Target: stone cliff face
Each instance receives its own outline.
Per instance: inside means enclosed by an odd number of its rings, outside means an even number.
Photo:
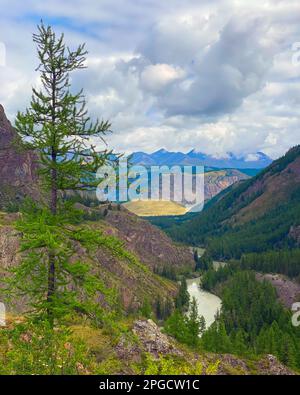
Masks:
[[[238,170],[233,169],[231,170],[222,170],[209,172],[205,173],[205,178],[204,191],[205,199],[206,201],[211,199],[218,194],[233,184],[238,182],[249,178],[250,177],[243,173]]]
[[[132,331],[138,340],[138,343],[132,343],[123,336],[117,345],[114,350],[118,356],[119,359],[129,365],[133,362],[140,363],[142,359],[142,356],[145,352],[158,362],[160,357],[172,356],[178,360],[184,360],[193,365],[200,361],[203,369],[202,375],[209,374],[207,370],[209,364],[217,364],[215,375],[294,375],[294,372],[280,363],[276,357],[272,355],[267,355],[260,359],[253,361],[228,354],[211,354],[191,352],[181,346],[172,338],[161,332],[161,329],[151,320],[139,320],[134,322]],[[124,371],[128,374],[132,374],[130,367]]]
[[[3,107],[0,104],[0,206],[4,206],[17,200],[21,199],[25,196],[32,196],[36,195],[38,191],[37,184],[37,157],[35,153],[28,151],[22,151],[19,144],[17,134],[8,120],[5,114]]]
[[[127,248],[131,251],[138,254],[142,262],[146,264],[153,269],[171,265],[177,269],[185,269],[192,270],[194,263],[193,256],[188,248],[175,245],[171,239],[163,232],[145,220],[139,218],[134,214],[122,207],[118,210],[116,205],[111,204],[106,216],[105,221],[117,230],[117,236],[125,242]],[[105,210],[106,205],[103,205],[102,210]]]

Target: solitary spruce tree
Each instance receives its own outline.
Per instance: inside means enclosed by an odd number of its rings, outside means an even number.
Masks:
[[[20,294],[26,294],[32,302],[33,310],[45,314],[51,324],[71,308],[85,310],[77,297],[71,282],[86,288],[92,295],[92,277],[86,264],[79,261],[70,263],[77,243],[93,245],[108,242],[101,235],[75,226],[79,219],[79,212],[62,197],[67,193],[95,188],[97,183],[95,176],[97,168],[106,162],[109,153],[107,149],[97,152],[96,145],[97,141],[104,143],[103,137],[110,129],[109,122],[91,122],[86,110],[83,92],[73,93],[71,89],[70,74],[85,67],[85,57],[87,53],[83,44],[73,51],[65,45],[63,35],[57,37],[52,28],[41,23],[38,27],[38,33],[33,35],[33,40],[37,47],[41,89],[33,88],[30,106],[25,113],[18,113],[16,121],[16,129],[26,148],[36,151],[39,155],[39,163],[41,186],[44,191],[42,202],[28,206],[17,226],[23,236],[21,249],[23,256],[22,264],[15,270],[11,284],[17,288]],[[99,290],[104,291],[103,283],[94,283]]]

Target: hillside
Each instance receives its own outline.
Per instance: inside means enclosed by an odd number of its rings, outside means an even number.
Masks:
[[[116,205],[109,208],[103,207],[99,210],[91,210],[85,208],[87,220],[85,226],[102,231],[104,235],[112,237],[111,242],[123,246],[124,254],[115,254],[104,245],[99,245],[96,251],[89,251],[81,246],[78,247],[78,255],[90,263],[108,288],[113,288],[117,291],[121,305],[127,311],[137,311],[146,299],[151,301],[154,307],[158,299],[165,301],[173,299],[177,292],[177,284],[157,275],[153,271],[159,271],[159,268],[170,267],[175,271],[179,272],[192,269],[194,265],[193,257],[189,249],[175,246],[171,240],[158,229],[124,209],[120,212]],[[8,214],[2,213],[0,225],[0,274],[5,275],[7,269],[18,264],[20,257],[18,252],[19,244],[19,236],[14,229],[13,223],[16,218],[17,214]],[[22,300],[17,304],[21,311]],[[100,213],[106,210],[105,216]]]
[[[183,215],[188,211],[185,207],[175,202],[171,201],[157,200],[158,201],[152,200],[138,200],[136,201],[130,201],[123,204],[124,207],[135,214],[139,216],[146,217],[153,216],[176,215]]]
[[[268,167],[252,179],[236,184],[216,197],[208,204],[203,212],[191,218],[187,217],[179,225],[170,226],[170,219],[168,225],[168,232],[175,239],[190,244],[208,245],[213,256],[221,258],[238,257],[244,252],[258,252],[297,244],[299,239],[300,211],[299,197],[300,193],[300,146],[295,146],[286,155],[275,161]]]

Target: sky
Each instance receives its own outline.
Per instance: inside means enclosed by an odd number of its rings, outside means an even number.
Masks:
[[[149,153],[162,148],[172,151],[186,152],[192,149],[217,156],[226,156],[227,151],[239,155],[247,155],[262,151],[275,159],[300,142],[300,0],[218,0],[63,0],[0,0],[0,102],[13,123],[17,110],[24,110],[30,101],[31,88],[39,83],[38,74],[35,70],[38,64],[32,37],[40,20],[52,25],[57,33],[64,32],[66,42],[72,49],[84,41],[88,49],[87,68],[72,75],[74,89],[84,89],[91,117],[111,120],[113,133],[107,137],[107,144],[118,152],[144,151]]]

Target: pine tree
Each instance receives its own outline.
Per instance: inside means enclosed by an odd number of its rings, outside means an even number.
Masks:
[[[175,311],[166,321],[164,325],[164,329],[166,333],[174,337],[180,342],[184,343],[188,343],[188,330],[186,322],[186,318],[183,314],[183,313],[178,310],[175,310]]]
[[[188,307],[189,301],[189,294],[187,290],[187,283],[185,278],[184,277],[181,281],[179,291],[175,301],[175,304],[176,308],[182,310]]]
[[[245,338],[245,334],[243,330],[241,329],[239,329],[235,335],[233,342],[233,348],[235,352],[239,355],[245,355],[247,352],[247,348]]]
[[[144,317],[148,318],[151,318],[152,312],[152,307],[150,303],[148,298],[145,298],[143,304],[141,308],[141,313]]]
[[[289,335],[290,334],[284,334],[281,339],[280,346],[279,356],[281,361],[288,366],[295,368],[297,365],[297,351],[292,339]]]
[[[198,312],[197,302],[195,298],[193,298],[191,303],[190,305],[190,309],[187,320],[187,329],[189,337],[189,344],[193,346],[194,346],[198,345],[199,341],[200,329],[200,327],[202,331],[205,327],[205,323],[203,329],[203,319],[200,320],[200,318]]]
[[[71,258],[74,254],[75,244],[80,243],[91,247],[103,242],[103,237],[86,229],[75,228],[80,221],[81,213],[63,199],[64,194],[94,188],[98,185],[95,173],[98,168],[105,163],[110,153],[106,149],[98,152],[91,141],[104,143],[103,137],[111,126],[108,122],[91,122],[86,110],[84,97],[82,91],[73,94],[71,90],[70,73],[85,68],[85,57],[87,53],[83,44],[73,51],[65,45],[63,35],[57,37],[52,28],[41,23],[38,27],[38,33],[33,35],[33,40],[37,47],[39,63],[38,69],[40,77],[41,90],[33,88],[30,106],[25,113],[17,113],[16,128],[25,148],[35,150],[39,155],[40,182],[43,189],[43,201],[35,204],[28,204],[17,227],[23,234],[22,246],[23,260],[21,264],[14,272],[14,278],[9,284],[22,294],[27,294],[32,301],[33,311],[45,314],[52,327],[55,319],[64,315],[69,309],[86,310],[77,297],[75,286],[86,287],[87,293],[94,294],[92,282],[99,291],[104,292],[104,287],[101,281],[93,282],[88,265],[80,261],[71,263]]]

